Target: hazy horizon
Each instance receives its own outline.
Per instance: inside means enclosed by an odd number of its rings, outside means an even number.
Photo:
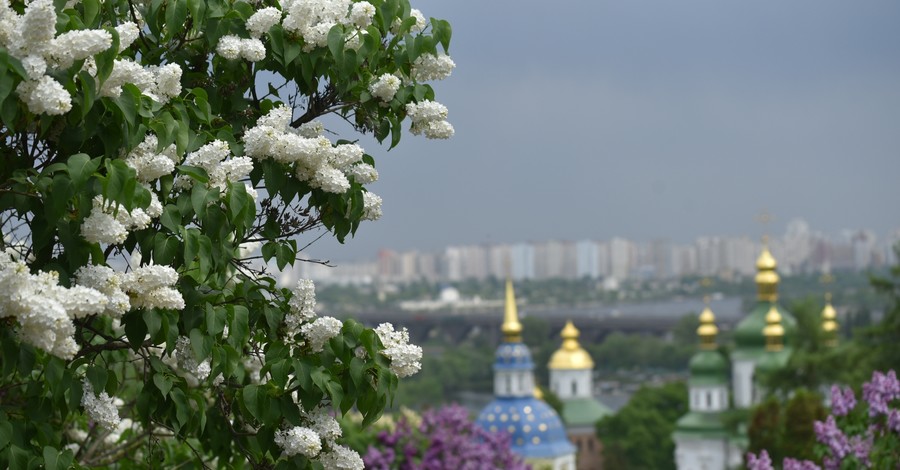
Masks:
[[[581,1],[550,5],[532,1],[424,1],[415,5],[426,15],[449,20],[454,30],[450,53],[458,66],[449,79],[433,83],[438,100],[446,105],[457,134],[450,141],[432,141],[406,134],[398,147],[390,152],[370,139],[360,142],[374,158],[382,179],[370,188],[384,198],[384,217],[376,222],[365,222],[345,246],[323,238],[308,253],[317,258],[348,260],[371,256],[381,248],[427,250],[446,245],[554,239],[613,238],[690,240],[701,235],[759,236],[763,231],[754,218],[764,208],[777,218],[767,231],[780,235],[791,218],[804,218],[815,231],[834,234],[843,229],[871,229],[881,237],[900,226],[900,210],[892,206],[900,197],[900,31],[900,3],[889,1],[690,1],[677,2]]]

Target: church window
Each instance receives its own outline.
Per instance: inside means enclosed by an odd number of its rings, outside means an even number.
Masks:
[[[577,395],[577,382],[573,381],[572,384],[572,396]]]

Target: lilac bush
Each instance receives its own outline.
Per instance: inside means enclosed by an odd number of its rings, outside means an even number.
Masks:
[[[823,421],[815,421],[814,428],[822,457],[821,466],[815,462],[785,458],[781,465],[784,470],[836,470],[866,468],[900,468],[900,402],[900,383],[894,370],[884,373],[875,370],[871,380],[862,385],[862,401],[858,401],[856,395],[850,387],[831,386],[832,413]],[[773,464],[767,452],[763,449],[758,456],[751,453],[747,453],[747,467],[751,470],[773,470]]]
[[[419,426],[413,426],[406,417],[401,416],[392,430],[379,432],[374,445],[370,445],[363,459],[367,469],[380,470],[394,469],[399,470],[475,470],[489,468],[498,468],[514,470],[525,470],[530,468],[517,456],[511,452],[509,435],[502,433],[490,433],[480,428],[471,421],[465,408],[458,405],[452,405],[424,412]]]

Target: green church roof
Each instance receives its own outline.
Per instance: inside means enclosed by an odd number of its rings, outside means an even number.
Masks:
[[[674,436],[685,436],[711,438],[725,438],[730,437],[730,433],[724,422],[722,413],[689,412],[678,420],[675,429]]]
[[[728,381],[729,369],[729,364],[725,357],[718,350],[702,350],[694,354],[689,364],[690,376],[690,380],[708,380],[714,383],[722,383]]]
[[[732,358],[758,357],[765,352],[766,341],[763,331],[766,325],[766,315],[774,303],[767,301],[759,301],[745,318],[739,322],[734,331],[734,336],[736,347],[732,354]],[[794,336],[797,326],[797,322],[794,316],[783,307],[774,302],[775,307],[781,316],[781,321],[785,330],[785,350],[789,350],[790,339]]]
[[[609,408],[592,398],[575,398],[562,400],[563,406],[563,411],[562,415],[564,423],[568,426],[592,426],[603,417],[614,414]]]

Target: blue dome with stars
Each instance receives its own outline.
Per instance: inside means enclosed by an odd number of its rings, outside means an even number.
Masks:
[[[495,399],[482,410],[476,421],[480,427],[490,432],[505,432],[511,436],[511,451],[526,459],[546,459],[574,453],[576,448],[568,441],[565,430],[557,413],[548,405],[542,401],[533,397],[508,397]]]

